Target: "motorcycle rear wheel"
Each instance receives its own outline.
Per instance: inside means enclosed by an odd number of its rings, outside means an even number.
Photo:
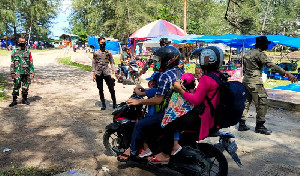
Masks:
[[[117,130],[108,130],[104,133],[103,138],[103,143],[109,155],[116,156],[122,154],[126,149],[122,147],[121,137]]]
[[[225,157],[222,152],[221,152],[216,148],[212,145],[207,143],[199,143],[197,148],[207,157],[211,160],[211,165],[210,170],[206,173],[203,175],[214,176],[227,176],[228,174],[228,163]]]

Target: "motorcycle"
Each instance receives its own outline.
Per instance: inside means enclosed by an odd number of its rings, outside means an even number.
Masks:
[[[210,133],[209,137],[219,137],[219,142],[213,145],[208,143],[201,142],[197,142],[199,132],[195,131],[185,131],[181,132],[179,144],[183,146],[182,150],[175,155],[171,157],[168,164],[163,164],[163,165],[184,175],[227,175],[228,171],[228,163],[223,153],[224,149],[228,152],[240,168],[242,164],[237,154],[236,155],[237,147],[236,142],[231,140],[235,136],[229,133],[225,133],[218,130],[215,130]],[[146,115],[146,108],[142,105],[132,106],[134,105],[127,105],[126,102],[122,102],[112,113],[113,117],[113,122],[106,126],[106,130],[103,137],[103,143],[107,151],[111,155],[121,155],[130,145],[131,137],[135,123]],[[130,159],[139,163],[147,164],[151,164],[148,160],[137,157],[134,157]],[[134,94],[130,97],[132,98],[141,99],[138,95]]]
[[[129,64],[129,77],[130,81],[134,84],[136,84],[136,85],[141,83],[141,79],[139,77],[139,66],[137,65],[135,60],[130,60],[128,66]],[[124,81],[126,78],[124,74],[124,71],[121,65],[118,65],[118,70],[116,76],[117,79],[119,83],[124,83]]]
[[[140,78],[139,77],[139,67],[137,63],[136,64],[136,60],[133,60],[129,61],[129,74],[130,78],[133,82],[135,84],[140,84],[141,82]]]

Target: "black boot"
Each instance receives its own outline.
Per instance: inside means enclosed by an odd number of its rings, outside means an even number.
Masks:
[[[29,105],[30,103],[27,98],[27,95],[22,95],[23,99],[22,100],[22,104],[24,104]]]
[[[17,96],[14,95],[13,97],[13,101],[12,102],[9,106],[9,107],[13,107],[13,106],[17,105]]]
[[[113,102],[113,108],[114,110],[117,106],[116,102],[114,100]]]
[[[246,120],[241,120],[239,123],[238,131],[248,131],[250,128],[246,126],[245,121]]]
[[[264,135],[269,135],[273,132],[272,131],[267,129],[264,125],[265,122],[258,122],[256,123],[255,132],[257,133],[266,134]]]
[[[106,110],[106,108],[105,99],[101,99],[102,105],[101,110]]]

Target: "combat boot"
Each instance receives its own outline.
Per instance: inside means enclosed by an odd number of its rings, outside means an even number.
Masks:
[[[101,110],[106,110],[106,108],[105,99],[101,99],[102,105]]]
[[[255,132],[257,133],[266,134],[264,135],[269,135],[273,132],[272,131],[267,129],[264,125],[265,122],[258,122],[256,123]]]
[[[13,106],[17,105],[17,96],[14,95],[13,97],[13,101],[12,102],[9,106],[9,107],[13,107]]]
[[[241,120],[239,123],[238,131],[248,131],[250,128],[246,126],[245,121],[246,120]]]
[[[29,105],[30,103],[27,98],[27,95],[22,95],[23,99],[22,97],[22,104],[24,104]]]

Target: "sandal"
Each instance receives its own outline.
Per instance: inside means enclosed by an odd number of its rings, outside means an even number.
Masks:
[[[117,158],[118,161],[121,162],[127,162],[129,159],[131,155],[129,155],[122,153],[124,154],[119,155]],[[127,157],[126,159],[122,158],[120,158],[120,156]]]
[[[154,164],[168,164],[168,162],[166,161],[159,161],[156,156],[151,156],[151,157],[150,161],[148,158],[149,163]]]
[[[173,154],[170,155],[174,156],[175,155],[182,150],[182,149],[181,145]]]

